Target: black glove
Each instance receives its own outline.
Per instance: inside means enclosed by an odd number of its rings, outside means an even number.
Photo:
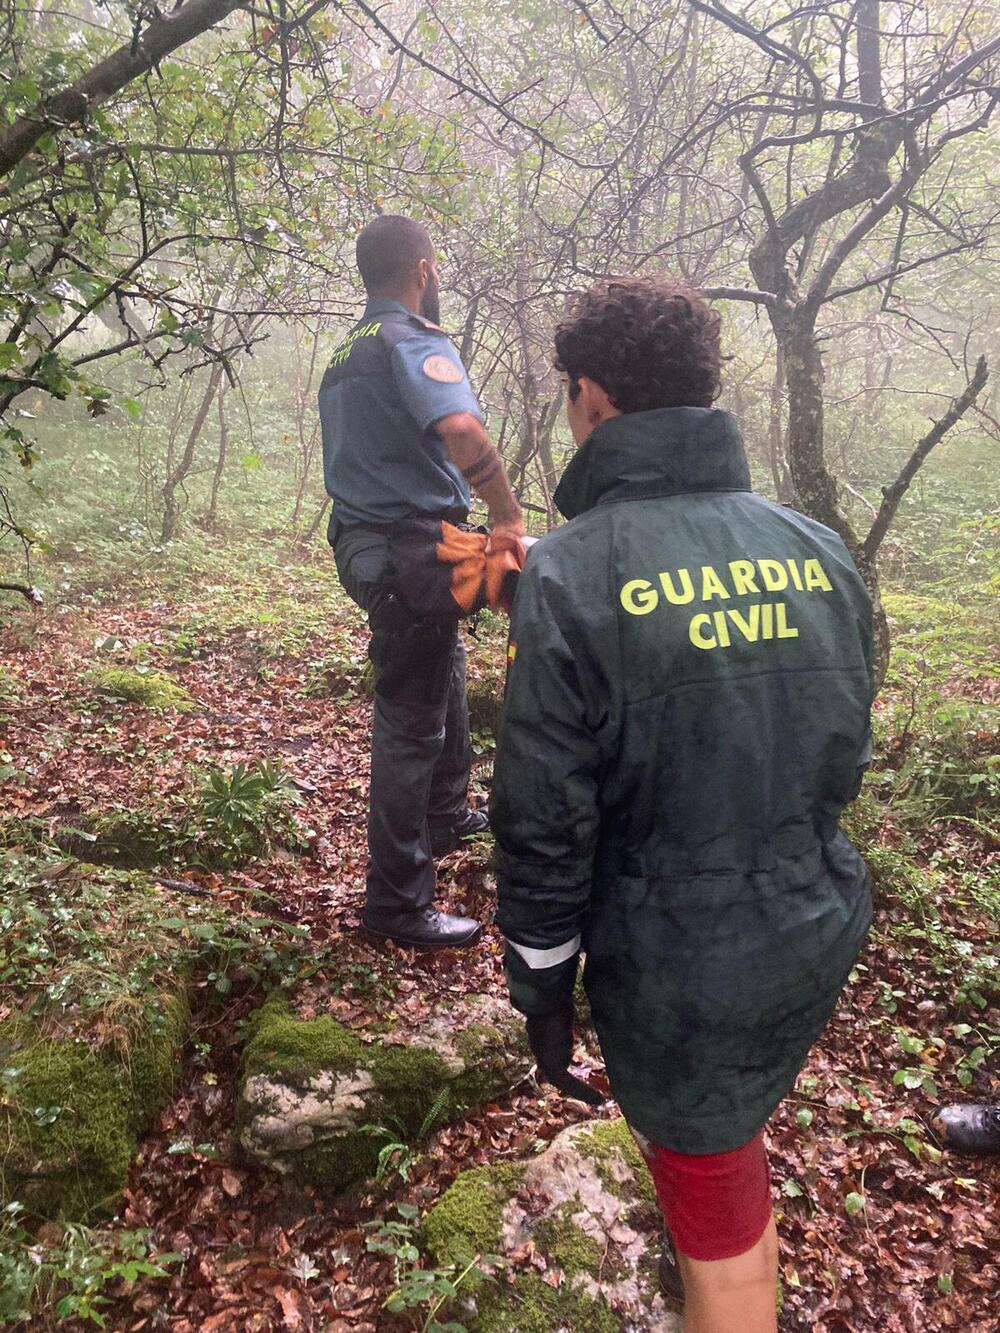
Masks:
[[[550,1083],[565,1096],[575,1098],[593,1106],[601,1105],[605,1099],[587,1083],[569,1072],[568,1068],[572,1054],[574,1009],[570,1004],[544,1014],[527,1016],[526,1022],[529,1044],[537,1063],[539,1078]]]

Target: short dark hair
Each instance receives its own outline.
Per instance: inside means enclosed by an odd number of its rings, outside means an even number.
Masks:
[[[417,220],[401,215],[380,215],[365,227],[357,237],[356,246],[357,265],[366,290],[370,293],[401,286],[405,282],[420,259],[432,260],[434,256],[433,246],[427,229]]]
[[[599,384],[623,414],[676,406],[709,407],[719,394],[721,369],[720,336],[721,317],[697,291],[667,279],[614,277],[599,282],[575,299],[555,332],[555,367],[569,376],[571,400],[579,393],[579,377],[585,376]]]

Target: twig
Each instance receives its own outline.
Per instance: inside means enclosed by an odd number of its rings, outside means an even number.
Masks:
[[[883,489],[883,499],[871,528],[862,545],[862,550],[867,561],[873,560],[890,526],[902,499],[917,472],[929,454],[944,436],[961,418],[973,404],[986,384],[989,372],[985,356],[980,356],[972,378],[961,395],[954,400],[948,412],[938,420],[916,446],[895,481]]]

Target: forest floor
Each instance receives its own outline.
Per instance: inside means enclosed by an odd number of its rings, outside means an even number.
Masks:
[[[211,767],[277,760],[296,785],[303,849],[275,847],[232,870],[183,865],[167,872],[237,914],[254,907],[309,932],[282,947],[305,974],[311,1011],[361,1025],[390,1010],[404,1029],[449,995],[502,988],[500,940],[491,924],[478,951],[427,958],[367,943],[356,932],[364,891],[368,704],[359,685],[366,638],[360,618],[337,587],[328,564],[275,549],[189,570],[181,562],[118,587],[74,569],[50,610],[12,610],[0,632],[0,816],[72,823],[110,809],[174,808]],[[784,1291],[783,1329],[800,1333],[983,1333],[996,1327],[999,1165],[940,1153],[930,1121],[939,1102],[988,1093],[998,1097],[995,957],[1000,870],[995,822],[980,798],[996,770],[971,771],[969,814],[933,802],[939,787],[920,783],[919,764],[956,763],[928,750],[920,728],[942,699],[988,706],[997,702],[997,681],[953,650],[942,669],[938,634],[931,710],[904,688],[929,652],[917,633],[916,659],[903,651],[904,672],[884,700],[883,770],[856,820],[857,835],[870,852],[877,883],[877,923],[837,1014],[770,1130]],[[285,1189],[277,1177],[245,1166],[232,1152],[233,1108],[244,1023],[269,982],[237,968],[224,988],[204,976],[176,1094],[141,1144],[120,1209],[105,1229],[148,1230],[151,1250],[179,1255],[168,1274],[109,1282],[103,1316],[109,1329],[208,1333],[249,1329],[352,1333],[422,1327],[428,1311],[402,1318],[381,1308],[412,1261],[368,1247],[381,1224],[425,1208],[468,1166],[531,1154],[564,1127],[593,1113],[529,1082],[467,1119],[434,1132],[376,1185],[334,1200]],[[157,711],[94,692],[94,671],[135,666],[168,674],[194,701],[190,711]],[[474,845],[441,863],[441,904],[489,920],[493,902],[487,847]],[[471,649],[471,674],[496,678],[502,657],[502,629],[494,624]],[[492,740],[485,726],[476,733],[478,791],[487,791]],[[56,1326],[50,1311],[22,1327]],[[597,1053],[580,1050],[581,1063],[599,1069]],[[964,628],[988,652],[981,630]],[[36,1243],[53,1242],[51,1223]]]

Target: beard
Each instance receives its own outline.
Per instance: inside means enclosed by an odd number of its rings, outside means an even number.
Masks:
[[[423,318],[436,325],[440,325],[440,310],[439,285],[436,278],[431,276],[421,298],[420,313]]]

